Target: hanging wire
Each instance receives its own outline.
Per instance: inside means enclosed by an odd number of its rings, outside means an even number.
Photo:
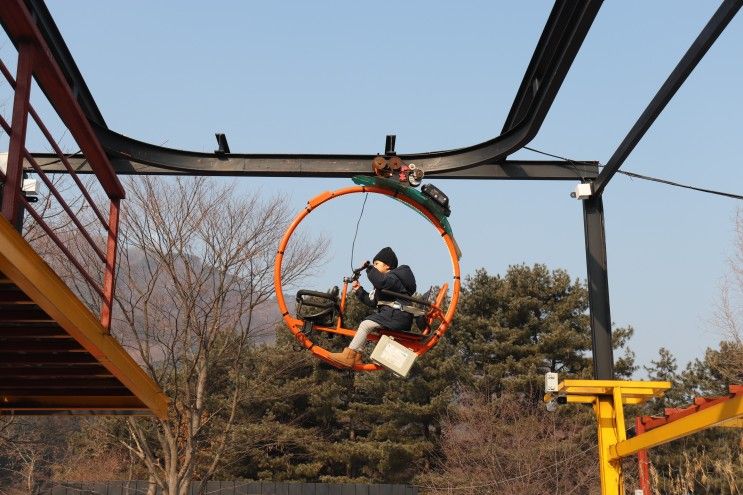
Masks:
[[[581,180],[583,182],[587,182],[577,165],[580,164],[592,164],[588,162],[575,161],[568,158],[557,155],[552,154],[533,148],[524,145],[524,149],[540,154],[554,158],[562,160],[570,164],[572,169]]]
[[[620,171],[619,172],[629,177],[642,179],[682,188],[693,190],[700,192],[727,197],[740,200],[743,200],[743,195],[719,191],[686,185],[663,179],[651,177],[627,171]]]
[[[617,170],[617,173],[625,175],[631,178],[636,178],[660,183],[676,187],[683,188],[705,193],[727,197],[740,200],[743,200],[743,195],[725,192],[693,186],[683,184],[665,179],[657,178],[628,171]],[[585,179],[577,167],[578,164],[589,164],[592,162],[575,161],[568,158],[546,152],[533,148],[525,146],[524,149],[540,154],[562,160],[572,165],[572,168],[578,177],[585,183]],[[603,168],[605,165],[599,163],[598,166]]]
[[[363,216],[364,211],[366,202],[368,198],[369,193],[365,193],[360,214],[358,218],[354,235],[352,243],[351,254],[351,271],[355,270],[354,269],[354,263],[353,261],[355,248],[355,244],[357,237],[358,232],[360,223]]]

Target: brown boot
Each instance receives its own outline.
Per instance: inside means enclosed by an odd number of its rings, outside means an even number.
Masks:
[[[329,358],[335,362],[345,367],[352,367],[357,364],[361,363],[361,353],[347,347],[342,352],[338,353],[330,353]]]

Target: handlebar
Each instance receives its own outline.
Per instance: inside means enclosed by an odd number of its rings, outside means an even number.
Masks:
[[[367,259],[361,267],[352,270],[353,275],[350,277],[344,277],[343,281],[348,283],[353,282],[358,280],[361,274],[361,272],[368,268],[371,264]]]

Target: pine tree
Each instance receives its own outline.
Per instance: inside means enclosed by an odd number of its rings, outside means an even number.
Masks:
[[[673,495],[683,495],[687,493],[714,494],[736,494],[743,491],[743,452],[740,431],[734,428],[717,427],[706,430],[654,448],[650,452],[653,485],[658,492]],[[658,358],[645,367],[649,380],[668,380],[673,384],[663,397],[652,401],[642,407],[641,414],[663,415],[665,408],[681,408],[693,405],[693,398],[726,395],[728,382],[723,378],[729,375],[729,369],[721,368],[720,363],[734,362],[739,349],[727,342],[722,342],[719,350],[707,349],[703,359],[697,359],[690,363],[682,373],[678,373],[675,357],[665,348],[660,349]]]
[[[473,386],[487,397],[512,391],[528,408],[541,407],[544,371],[559,371],[565,376],[590,376],[591,362],[586,355],[591,348],[586,287],[560,270],[550,271],[540,264],[533,267],[513,266],[504,277],[488,275],[483,269],[467,279],[453,326],[435,348],[418,359],[407,379],[400,379],[389,372],[353,373],[329,369],[305,351],[295,351],[296,344],[285,329],[280,331],[277,346],[256,349],[246,365],[248,386],[254,393],[243,405],[235,442],[242,447],[225,475],[249,478],[344,482],[348,481],[407,482],[432,468],[433,461],[445,453],[441,451],[442,422]],[[595,434],[589,410],[572,408],[570,420],[556,423],[555,437],[566,443],[569,436],[582,445]],[[368,310],[350,296],[344,325],[356,326]],[[336,350],[348,345],[347,338],[314,336],[323,347]],[[632,329],[616,332],[618,344],[625,345]],[[579,415],[578,429],[568,426]]]
[[[436,452],[440,430],[440,419],[455,399],[458,385],[465,377],[461,357],[447,340],[443,339],[434,349],[418,359],[407,379],[402,379],[387,371],[357,373],[332,369],[299,348],[286,329],[280,329],[276,346],[257,349],[251,357],[247,379],[254,396],[243,406],[237,440],[243,447],[242,452],[231,463],[230,475],[248,478],[340,482],[356,481],[405,482],[412,480]],[[369,310],[350,296],[343,324],[355,327]],[[315,333],[313,339],[327,349],[339,349],[349,344],[345,337],[330,338]]]
[[[679,407],[689,403],[690,399],[689,394],[682,387],[682,378],[678,371],[678,367],[676,359],[667,348],[660,347],[657,360],[652,360],[649,366],[643,367],[647,373],[648,380],[653,381],[669,381],[672,385],[670,389],[663,395],[648,402],[644,409],[645,413],[656,414],[663,414],[664,408]]]
[[[527,393],[536,398],[543,394],[543,377],[545,372],[559,372],[564,376],[588,378],[591,373],[591,361],[587,356],[591,348],[590,322],[587,314],[588,296],[586,286],[578,281],[572,281],[564,270],[548,270],[546,266],[537,264],[532,267],[524,265],[510,266],[505,276],[491,276],[484,270],[479,270],[465,281],[460,308],[453,324],[452,341],[471,368],[474,382],[479,389],[492,394],[499,394],[505,391]],[[617,376],[623,376],[634,371],[633,357],[630,352],[617,362]],[[632,328],[614,330],[614,343],[616,348],[625,346],[632,333]]]

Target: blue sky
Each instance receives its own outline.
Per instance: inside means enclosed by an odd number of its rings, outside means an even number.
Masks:
[[[142,140],[188,150],[213,151],[215,132],[226,132],[233,152],[375,153],[383,151],[384,135],[397,134],[397,152],[417,152],[471,145],[498,134],[551,8],[551,2],[299,2],[68,2],[49,0],[48,6],[111,129]],[[671,349],[682,365],[722,338],[710,322],[732,250],[734,218],[742,202],[618,176],[609,185],[604,196],[612,318],[617,325],[634,325],[636,333],[631,345],[641,365],[654,358],[660,345]],[[718,5],[717,1],[635,1],[605,2],[541,130],[529,146],[572,158],[606,162]],[[739,151],[743,116],[742,19],[739,15],[722,35],[624,165],[623,169],[708,188],[742,194],[743,170]],[[463,251],[463,274],[484,266],[490,273],[503,273],[510,264],[543,263],[583,279],[586,273],[581,204],[569,196],[573,182],[435,181],[451,197],[453,229]],[[371,197],[356,242],[355,261],[370,257],[382,246],[391,244],[414,270],[422,287],[451,277],[445,250],[431,228],[405,208]],[[329,237],[331,260],[310,284],[324,289],[348,271],[354,226],[362,203],[360,195],[324,208],[308,227]],[[234,178],[240,191],[283,195],[296,211],[316,193],[350,184],[346,180]],[[541,159],[526,150],[515,157]]]

